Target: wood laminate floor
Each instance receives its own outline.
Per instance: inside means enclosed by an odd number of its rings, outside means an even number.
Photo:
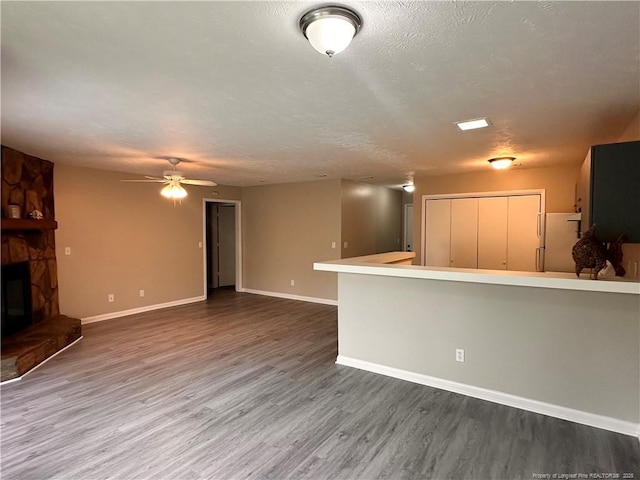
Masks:
[[[241,479],[245,478],[374,479],[434,478],[497,479],[535,478],[535,474],[619,474],[629,473],[640,479],[640,448],[638,439],[515,409],[334,364],[337,351],[337,309],[329,306],[223,291],[205,302],[86,325],[82,341],[16,383],[1,387],[1,479]]]

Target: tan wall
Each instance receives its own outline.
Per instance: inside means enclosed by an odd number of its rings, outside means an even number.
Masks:
[[[159,195],[160,187],[156,184],[135,184],[119,182],[124,178],[136,178],[129,174],[56,164],[54,172],[56,211],[59,228],[56,233],[56,254],[58,261],[59,292],[61,313],[79,318],[83,318],[201,296],[204,294],[203,250],[197,244],[203,240],[203,197],[212,197],[213,188],[188,186],[189,196],[177,205]],[[219,198],[240,199],[240,188],[218,186]],[[109,293],[115,294],[115,303],[106,302]],[[65,247],[71,247],[71,256],[64,255]],[[138,292],[145,289],[145,297],[141,299]]]
[[[422,202],[422,195],[518,190],[535,189],[546,189],[546,213],[574,212],[575,191],[580,165],[564,165],[555,167],[530,169],[522,169],[514,168],[504,171],[488,170],[487,172],[437,176],[415,175],[414,182],[416,189],[414,193],[414,242],[416,254],[415,264],[420,264],[421,260],[420,246],[422,242],[421,234]]]
[[[376,213],[377,223],[376,228],[377,232],[376,239],[376,253],[402,250],[402,192],[398,190],[382,187],[376,187],[377,191],[376,200]]]
[[[624,130],[621,135],[617,140],[617,142],[621,142],[632,141],[640,140],[640,109],[634,116]]]
[[[322,181],[249,187],[242,189],[243,209],[242,217],[243,239],[244,288],[248,289],[335,300],[337,296],[337,279],[335,273],[313,271],[313,262],[340,258],[340,180]],[[336,248],[332,249],[331,243],[336,242]],[[290,285],[291,280],[295,280],[295,286]]]
[[[342,180],[342,258],[347,258],[384,252],[401,250],[402,226],[402,193],[399,191],[373,185],[359,183],[347,180]],[[348,242],[348,246],[344,248],[344,242]]]

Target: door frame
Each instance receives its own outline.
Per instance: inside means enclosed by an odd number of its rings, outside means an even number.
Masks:
[[[544,248],[546,202],[546,189],[529,189],[527,190],[516,190],[500,191],[480,192],[458,193],[430,195],[422,195],[420,207],[421,209],[421,228],[420,232],[421,252],[420,264],[425,267],[426,257],[426,237],[425,233],[426,221],[426,202],[429,200],[445,199],[476,198],[512,196],[540,195],[540,200],[538,218],[538,229],[540,241],[539,248]]]
[[[243,279],[242,274],[243,270],[242,259],[242,245],[241,200],[235,200],[212,198],[203,198],[203,212],[202,216],[203,222],[202,226],[203,260],[203,294],[206,299],[208,295],[207,270],[207,252],[206,241],[208,233],[206,228],[207,222],[207,203],[216,203],[233,204],[235,208],[235,235],[236,263],[235,267],[236,271],[236,280],[235,291],[239,292],[243,291]]]

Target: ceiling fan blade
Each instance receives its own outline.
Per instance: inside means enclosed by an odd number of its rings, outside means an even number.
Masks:
[[[149,176],[145,176],[146,179],[153,180],[163,180],[162,178],[158,177]]]
[[[149,179],[145,180],[127,179],[123,179],[120,181],[125,182],[144,183],[165,183],[167,182],[163,179]]]
[[[207,180],[196,180],[184,179],[179,182],[182,183],[190,185],[207,186],[217,186],[217,183]]]

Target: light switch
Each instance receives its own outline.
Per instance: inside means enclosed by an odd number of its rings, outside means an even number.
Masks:
[[[71,255],[71,251],[70,247],[65,247],[64,252],[65,255]]]
[[[331,244],[331,248],[334,249],[336,248],[336,242],[332,242]]]

